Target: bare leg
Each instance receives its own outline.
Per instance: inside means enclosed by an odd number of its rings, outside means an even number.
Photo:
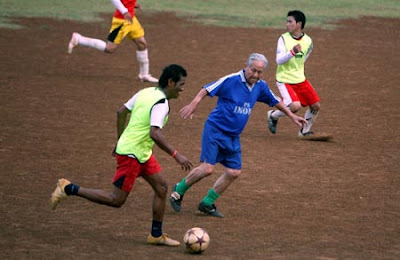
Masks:
[[[97,189],[93,189],[81,187],[80,188],[77,194],[77,196],[81,197],[93,202],[113,207],[120,207],[125,203],[127,196],[128,198],[129,193],[118,188],[114,186],[114,188],[113,192],[107,192],[103,190]]]
[[[168,185],[165,179],[162,174],[163,173],[158,173],[158,174],[143,176],[143,177],[152,187],[154,191],[153,203],[152,204],[153,216],[153,220],[160,221],[162,221],[164,216],[166,199],[167,195],[168,187]]]
[[[213,187],[214,191],[220,195],[238,178],[241,173],[241,170],[226,168],[224,173],[218,178]]]
[[[138,51],[142,51],[147,49],[147,44],[146,40],[143,35],[143,37],[142,37],[135,39],[134,40],[134,44],[135,42]]]
[[[197,167],[193,169],[192,170],[186,177],[185,180],[187,185],[191,186],[199,181],[205,177],[206,177],[212,174],[214,170],[214,165],[209,164],[205,162],[203,162]]]
[[[114,42],[108,41],[107,40],[106,46],[104,52],[112,54],[116,49],[117,49],[118,45],[113,43]]]

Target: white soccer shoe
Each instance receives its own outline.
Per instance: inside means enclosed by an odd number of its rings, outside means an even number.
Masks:
[[[143,75],[139,74],[138,77],[141,82],[147,82],[154,83],[158,83],[158,79],[154,77],[150,74],[145,74]]]
[[[73,48],[77,46],[79,42],[79,37],[82,36],[78,33],[74,32],[72,35],[71,39],[68,45],[68,52],[70,55],[73,51]]]

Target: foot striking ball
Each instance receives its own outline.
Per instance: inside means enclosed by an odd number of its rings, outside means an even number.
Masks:
[[[183,241],[185,244],[187,252],[191,253],[195,253],[199,254],[205,251],[209,245],[210,241],[209,235],[208,235],[207,231],[202,228],[198,227],[194,227],[186,231],[184,236]]]

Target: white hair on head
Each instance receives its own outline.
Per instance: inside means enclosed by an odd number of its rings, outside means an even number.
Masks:
[[[246,64],[248,67],[251,63],[252,65],[253,60],[256,60],[264,62],[264,68],[267,68],[268,64],[268,61],[266,57],[262,54],[256,53],[251,53],[249,57]]]

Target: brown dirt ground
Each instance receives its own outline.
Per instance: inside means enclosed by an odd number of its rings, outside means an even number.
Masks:
[[[167,206],[163,231],[180,240],[187,229],[196,225],[208,229],[212,244],[202,256],[186,255],[183,247],[171,248],[145,245],[145,239],[150,229],[152,191],[142,179],[138,180],[126,204],[120,209],[108,208],[77,198],[66,200],[55,212],[49,209],[47,202],[58,178],[65,177],[83,186],[111,189],[110,181],[114,173],[115,161],[110,155],[116,136],[115,122],[116,110],[136,91],[149,85],[136,81],[137,69],[134,45],[126,40],[114,55],[103,54],[91,49],[79,47],[70,55],[65,51],[72,31],[104,39],[107,35],[110,18],[107,14],[105,23],[84,24],[76,22],[45,19],[22,19],[14,21],[26,27],[19,30],[0,29],[1,79],[1,185],[0,250],[2,259],[297,259],[400,259],[400,159],[399,155],[400,59],[400,20],[365,17],[340,22],[336,30],[306,29],[314,41],[315,49],[307,65],[307,75],[321,96],[322,109],[314,130],[334,134],[334,142],[307,142],[296,139],[297,128],[287,119],[281,120],[277,135],[273,136],[266,129],[266,105],[257,105],[242,137],[243,159],[243,174],[217,202],[219,209],[227,215],[224,219],[204,217],[196,212],[196,206],[218,176],[221,170],[193,187],[186,195],[183,210],[178,216]],[[193,120],[185,121],[179,118],[178,110],[192,99],[202,85],[241,68],[250,52],[263,52],[271,62],[265,78],[275,92],[274,80],[276,41],[282,30],[221,28],[196,24],[167,13],[141,13],[139,17],[147,33],[152,73],[158,76],[164,65],[178,63],[186,67],[189,73],[186,90],[179,99],[171,101],[172,112],[165,133],[170,142],[197,164],[203,122],[215,103],[215,99],[204,99]],[[186,174],[170,157],[156,148],[155,152],[168,178],[170,187]]]

